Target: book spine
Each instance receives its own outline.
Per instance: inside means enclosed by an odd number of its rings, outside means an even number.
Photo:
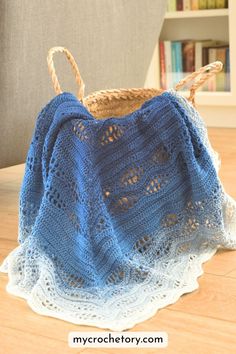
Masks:
[[[207,0],[199,0],[199,8],[200,10],[205,9],[207,9]]]
[[[209,64],[209,58],[208,47],[204,47],[203,45],[202,50],[202,66],[206,66],[205,65]],[[201,88],[203,92],[204,91],[208,91],[208,82],[206,81]]]
[[[202,50],[202,66],[204,66],[208,64],[209,62],[208,49],[207,47],[203,47]]]
[[[216,75],[214,75],[208,79],[208,90],[211,91],[216,91]],[[216,61],[216,48],[208,48],[209,63]]]
[[[190,41],[186,41],[188,42],[183,42],[182,48],[183,54],[183,64],[184,72],[187,74],[189,74],[195,71],[195,62],[194,64],[195,58],[194,42]]]
[[[202,42],[196,42],[195,45],[195,70],[197,70],[201,68],[202,66]]]
[[[198,10],[199,8],[198,0],[191,0],[191,10]]]
[[[216,79],[216,90],[219,91],[223,91],[225,90],[226,80],[225,66],[226,62],[226,48],[217,48],[216,51],[216,56],[217,60],[221,61],[223,64],[223,69],[218,74],[217,72]]]
[[[186,11],[190,11],[191,9],[191,0],[183,0],[183,10]]]
[[[165,61],[164,44],[163,40],[162,42],[161,40],[159,43],[159,49],[160,67],[160,72],[161,88],[166,89],[166,76]]]
[[[210,9],[215,9],[216,8],[216,4],[215,0],[207,0],[207,8]]]
[[[176,52],[175,50],[176,56],[176,66],[177,78],[177,82],[179,82],[183,77],[183,71],[182,54],[182,44],[179,40],[178,42],[175,42],[175,46]]]
[[[217,9],[221,8],[225,8],[226,6],[226,1],[224,0],[216,0],[216,7]]]
[[[226,84],[225,89],[226,91],[230,91],[230,61],[229,48],[230,47],[226,48],[226,63],[225,67],[226,75]]]
[[[176,5],[177,11],[183,11],[183,0],[176,0]]]
[[[198,41],[200,42],[195,42],[195,70],[197,70],[201,68],[202,66],[202,42]],[[200,86],[199,91],[202,91],[202,86]]]
[[[176,44],[175,42],[171,42],[171,59],[172,71],[171,69],[172,73],[172,85],[175,85],[178,79],[177,78],[176,61]]]
[[[171,87],[172,83],[172,71],[171,54],[171,42],[169,41],[164,41],[164,48],[165,60],[166,78],[166,85],[167,89]]]
[[[171,12],[176,11],[176,0],[168,0],[168,7],[167,8],[168,12]]]

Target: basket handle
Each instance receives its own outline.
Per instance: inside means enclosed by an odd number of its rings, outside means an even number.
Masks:
[[[76,81],[79,87],[77,96],[79,100],[83,103],[84,95],[84,91],[85,85],[79,71],[78,67],[74,58],[71,53],[67,49],[63,47],[58,46],[56,47],[52,47],[48,52],[47,60],[49,73],[52,79],[54,89],[57,95],[58,94],[62,93],[62,92],[55,69],[53,59],[53,55],[57,52],[61,52],[65,53],[66,56],[71,65],[74,72]]]
[[[195,107],[195,93],[197,89],[201,86],[211,77],[222,70],[223,66],[223,63],[219,61],[215,61],[202,67],[198,70],[188,75],[175,85],[175,90],[178,90],[184,86],[185,84],[199,76],[199,78],[194,82],[190,88],[190,94],[188,98],[188,99]]]

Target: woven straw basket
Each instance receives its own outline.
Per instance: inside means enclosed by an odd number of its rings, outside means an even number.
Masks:
[[[48,67],[56,94],[62,93],[62,91],[56,74],[53,59],[53,55],[57,52],[64,52],[73,69],[78,87],[78,92],[77,97],[81,102],[90,112],[95,118],[104,118],[112,116],[115,117],[126,115],[140,108],[143,103],[155,96],[162,94],[166,90],[154,88],[128,88],[100,90],[94,92],[84,98],[84,90],[85,86],[74,58],[67,48],[61,47],[54,47],[49,50],[47,58]],[[195,106],[195,91],[201,86],[211,77],[222,70],[223,65],[220,61],[216,61],[209,64],[190,74],[180,81],[173,89],[178,90],[192,82],[192,84],[189,89],[190,93],[187,99]]]

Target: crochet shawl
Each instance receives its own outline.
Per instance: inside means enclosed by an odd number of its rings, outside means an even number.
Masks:
[[[218,154],[213,150],[209,142],[205,125],[197,110],[182,96],[172,89],[146,101],[140,108],[125,116],[96,119],[73,94],[65,92],[52,99],[38,114],[34,133],[27,156],[24,176],[19,199],[19,246],[8,255],[0,269],[9,275],[8,292],[26,299],[30,307],[38,313],[59,318],[78,324],[90,325],[120,331],[131,327],[155,314],[157,310],[177,301],[182,294],[190,292],[199,287],[197,279],[203,272],[201,264],[211,258],[219,247],[236,249],[236,203],[224,190],[218,176],[219,162]]]

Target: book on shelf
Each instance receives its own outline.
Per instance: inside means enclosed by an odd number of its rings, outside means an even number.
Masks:
[[[225,66],[226,76],[226,91],[230,91],[230,58],[229,47],[227,47],[226,50],[226,62]]]
[[[164,90],[165,89],[167,88],[166,81],[166,75],[165,60],[164,45],[164,41],[160,41],[159,44],[159,52],[160,70],[160,80],[161,86]]]
[[[181,11],[190,11],[190,10],[194,11],[199,10],[214,9],[218,9],[227,8],[228,6],[228,1],[226,0],[168,0],[168,4],[167,8],[168,12]]]
[[[176,86],[174,85],[187,75],[212,62],[219,60],[223,63],[223,68],[221,72],[209,79],[205,85],[201,89],[204,91],[229,91],[230,87],[229,72],[230,72],[229,53],[229,46],[228,42],[217,40],[194,40],[172,41],[163,40],[159,42],[160,77],[160,81],[162,89],[166,89]]]
[[[210,9],[215,9],[216,7],[216,1],[214,0],[207,0],[207,8]]]
[[[183,71],[182,52],[182,43],[179,41],[173,41],[172,44],[172,48],[174,59],[174,63],[172,64],[172,68],[173,76],[174,74],[172,85],[173,83],[173,85],[177,83],[182,79],[183,75],[182,76]]]
[[[183,67],[183,71],[187,73],[192,73],[194,70],[195,72],[195,63],[194,65],[195,59],[195,46],[194,41],[188,40],[184,40],[186,41],[182,41],[182,57]]]
[[[166,76],[166,87],[170,87],[172,83],[172,66],[171,49],[171,41],[164,41],[164,58],[165,62]]]
[[[191,0],[183,0],[183,11],[190,11],[191,9]]]
[[[227,8],[228,6],[228,0],[215,0],[216,4],[216,8]]]
[[[167,9],[168,12],[173,12],[177,10],[176,5],[176,0],[168,0],[168,4]]]
[[[226,50],[229,46],[218,46],[214,47],[210,47],[209,50],[209,62],[215,61],[218,60],[222,62],[223,64],[224,70],[223,70],[216,75],[213,76],[208,82],[210,86],[209,89],[210,90],[225,91],[229,89],[226,86]]]
[[[191,10],[196,10],[194,11],[199,10],[199,1],[197,0],[191,0]]]
[[[176,7],[177,11],[183,11],[183,0],[176,0]]]
[[[208,1],[206,0],[199,0],[199,10],[203,10],[208,8]]]

